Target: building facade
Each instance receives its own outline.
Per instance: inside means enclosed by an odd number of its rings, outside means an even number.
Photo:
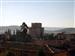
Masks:
[[[38,38],[42,37],[44,32],[44,28],[43,28],[41,23],[32,23],[32,25],[29,29],[29,33],[31,36],[32,37],[35,39]]]

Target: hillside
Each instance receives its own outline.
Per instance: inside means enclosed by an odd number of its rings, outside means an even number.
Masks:
[[[58,30],[55,32],[59,32],[70,33],[75,33],[75,28],[63,28],[65,29]]]
[[[18,26],[4,26],[0,27],[0,34],[3,33],[9,29],[12,31],[18,29],[19,31],[20,27]]]

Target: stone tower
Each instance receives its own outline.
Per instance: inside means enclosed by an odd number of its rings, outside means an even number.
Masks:
[[[32,25],[29,29],[29,34],[30,34],[32,38],[36,39],[39,38],[43,36],[44,28],[42,28],[42,24],[40,23],[32,23]]]

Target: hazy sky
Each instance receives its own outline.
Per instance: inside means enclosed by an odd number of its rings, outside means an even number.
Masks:
[[[4,26],[15,25],[21,25],[22,22],[26,22],[28,25],[29,26],[30,26],[32,22],[39,22],[43,24],[43,27],[73,27],[74,25],[74,10],[75,6],[74,8],[75,3],[74,5],[75,2],[72,0],[4,0],[0,1],[0,26]]]

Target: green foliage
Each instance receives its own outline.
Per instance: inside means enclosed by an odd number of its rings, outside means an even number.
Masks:
[[[43,48],[41,48],[40,50],[39,48],[38,56],[45,56],[45,54]]]
[[[52,34],[47,34],[43,36],[44,40],[50,40],[55,39],[53,32]]]

